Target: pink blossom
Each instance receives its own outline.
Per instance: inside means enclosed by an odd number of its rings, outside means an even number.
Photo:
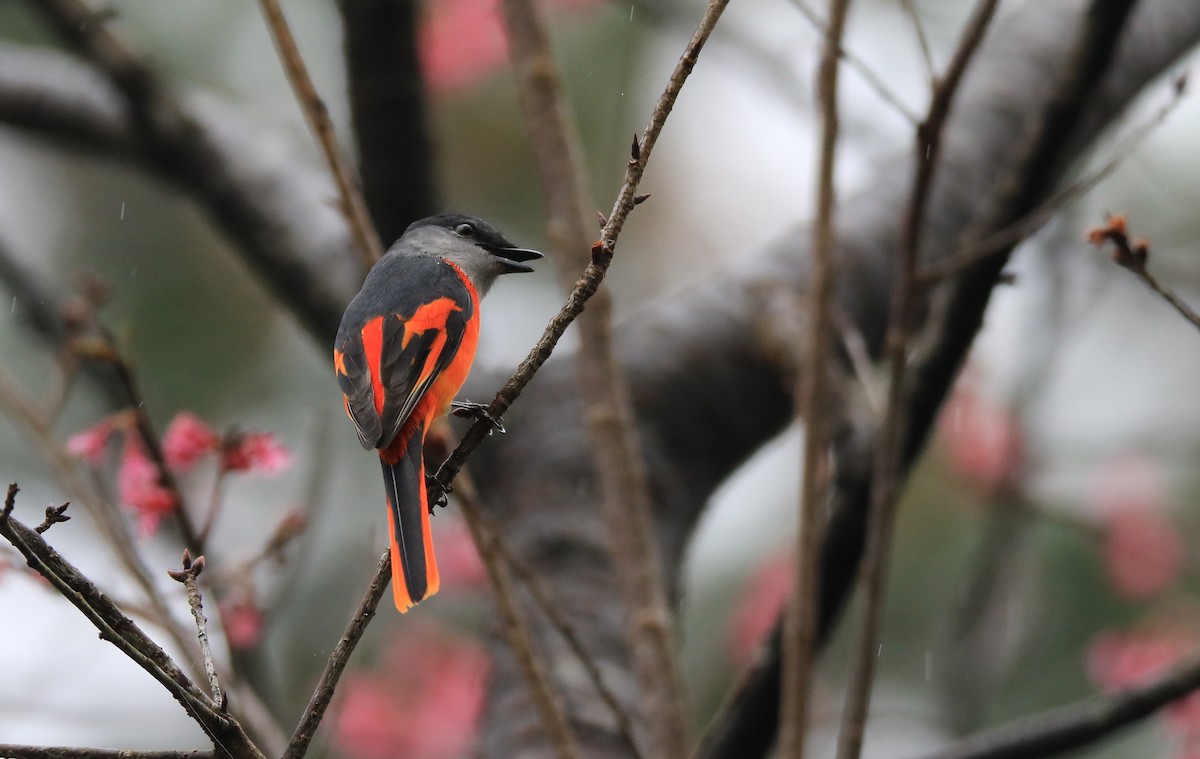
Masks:
[[[1178,530],[1161,514],[1154,510],[1133,509],[1115,513],[1109,521],[1103,552],[1105,565],[1110,582],[1120,596],[1130,599],[1146,598],[1162,592],[1177,580],[1182,572],[1186,561],[1186,545]]]
[[[952,466],[969,480],[987,491],[1000,492],[1011,490],[1019,484],[1024,464],[1024,450],[1023,435],[1017,420],[1010,411],[983,398],[976,390],[960,382],[939,418],[939,431]]]
[[[344,677],[332,737],[339,755],[355,759],[389,759],[398,755],[411,759],[453,759],[466,756],[473,745],[484,698],[484,687],[489,660],[478,643],[430,625],[405,625],[373,670],[353,672]]]
[[[222,464],[227,471],[256,471],[268,474],[274,474],[285,468],[290,462],[291,452],[273,434],[261,432],[237,433],[225,441]]]
[[[113,417],[104,417],[94,425],[73,435],[66,443],[66,449],[69,454],[83,459],[93,467],[99,467],[103,462],[109,440],[115,428]]]
[[[168,466],[177,471],[185,471],[191,468],[205,455],[220,448],[220,437],[209,426],[193,413],[182,412],[176,415],[168,427],[163,440],[163,452]]]
[[[501,20],[499,0],[433,0],[426,4],[427,11],[419,32],[418,51],[424,78],[432,90],[443,92],[461,90],[476,86],[486,77],[508,64],[508,57],[506,32]],[[551,4],[557,8],[581,12],[599,6],[599,0],[556,0]]]
[[[221,600],[220,609],[226,638],[230,648],[237,650],[253,649],[262,641],[265,623],[262,611],[247,594],[239,593]]]
[[[162,486],[157,467],[150,459],[138,438],[132,433],[127,433],[121,463],[117,475],[117,488],[120,501],[138,517],[139,533],[143,536],[154,534],[162,518],[171,514],[176,506],[173,494]]]
[[[741,666],[750,662],[774,626],[791,595],[794,584],[795,565],[791,555],[786,552],[781,552],[762,564],[753,572],[733,613],[728,642],[730,653],[735,664]]]

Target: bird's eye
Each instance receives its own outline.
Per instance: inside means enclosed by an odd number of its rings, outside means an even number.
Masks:
[[[475,233],[474,227],[468,223],[462,223],[454,226],[454,231],[461,236],[466,237],[473,237]]]

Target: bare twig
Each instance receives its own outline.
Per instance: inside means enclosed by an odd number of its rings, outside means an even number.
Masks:
[[[806,365],[798,384],[799,412],[804,421],[804,450],[795,562],[795,588],[785,612],[780,713],[780,755],[788,759],[802,759],[805,749],[809,707],[809,683],[815,651],[818,608],[819,567],[817,560],[823,531],[822,508],[828,485],[828,472],[825,463],[829,439],[827,406],[828,402],[827,372],[833,323],[831,312],[835,273],[834,257],[836,244],[834,224],[836,197],[834,174],[839,126],[838,94],[839,56],[850,0],[831,0],[817,82],[821,127],[816,206],[812,237],[813,270],[803,354]]]
[[[89,580],[51,548],[38,534],[13,518],[11,513],[17,489],[13,483],[8,490],[5,506],[0,515],[0,534],[22,553],[29,565],[47,580],[99,630],[102,638],[110,642],[162,684],[211,738],[215,748],[235,756],[263,757],[236,721],[227,714],[218,711],[219,705],[211,701],[179,668],[172,659]]]
[[[281,759],[303,759],[331,701],[338,682],[353,652],[374,615],[391,578],[390,551],[384,551],[359,606],[330,656],[321,677],[283,754]]]
[[[642,759],[643,755],[636,744],[633,726],[627,711],[620,703],[605,681],[593,657],[587,650],[579,636],[544,582],[525,562],[510,549],[496,520],[485,510],[478,510],[476,515],[487,539],[529,593],[538,607],[565,641],[585,670],[591,682],[610,711],[633,759]]]
[[[601,244],[593,249],[591,261],[577,282],[560,311],[549,322],[541,337],[489,405],[488,410],[493,417],[502,416],[517,398],[551,354],[567,328],[583,310],[602,282],[612,258],[612,252],[628,214],[634,206],[641,178],[654,145],[684,83],[690,74],[699,53],[729,0],[713,0],[697,30],[673,72],[667,86],[654,107],[648,124],[640,140],[640,158],[628,164],[622,186],[601,235]],[[435,485],[430,489],[430,498],[436,498],[444,488],[437,485],[451,482],[470,454],[490,433],[492,425],[483,418],[473,423],[454,451],[437,469]]]
[[[1200,689],[1200,655],[1194,654],[1152,681],[1135,688],[1091,698],[1038,715],[1024,718],[976,735],[926,756],[921,759],[1035,759],[1061,755],[1089,746],[1138,721],[1154,714],[1167,705]]]
[[[486,529],[481,515],[485,512],[469,473],[462,471],[456,481],[456,494],[473,540],[480,552],[501,613],[505,637],[532,691],[535,703],[560,759],[572,759],[581,756],[569,724],[561,699],[550,682],[543,656],[538,653],[526,618],[519,609],[512,578],[497,546],[496,533]]]
[[[1200,315],[1177,296],[1172,290],[1161,284],[1148,268],[1149,244],[1144,238],[1129,239],[1126,219],[1123,214],[1115,214],[1107,219],[1104,226],[1091,229],[1088,233],[1088,241],[1097,247],[1111,242],[1114,247],[1113,259],[1116,264],[1133,273],[1169,304],[1186,320],[1200,330]]]
[[[915,125],[918,117],[884,80],[861,57],[842,45],[839,40],[839,54],[851,68],[855,70],[863,80],[876,94],[879,98],[892,108],[909,123]],[[804,0],[790,0],[794,8],[821,34],[822,38],[828,38],[828,25]]]
[[[627,636],[641,695],[640,712],[647,726],[652,756],[685,757],[688,747],[688,729],[670,609],[658,554],[646,468],[636,430],[627,381],[612,353],[612,303],[607,291],[599,291],[580,320],[579,387],[585,402],[584,414],[600,486],[602,510],[608,529],[619,589],[625,605]],[[589,226],[580,156],[580,140],[564,101],[545,23],[538,8],[528,0],[508,0],[504,6],[518,88],[549,208],[549,236],[556,251],[567,261],[588,262]],[[629,164],[634,167],[643,160],[642,142],[635,135]],[[608,248],[594,246],[612,259],[612,237]],[[631,206],[646,198],[630,196]],[[615,212],[608,220],[608,228],[618,216]]]
[[[1100,165],[1074,180],[1030,212],[1014,222],[988,235],[974,245],[966,246],[948,258],[923,265],[918,277],[923,283],[929,284],[961,272],[973,263],[1002,249],[1013,245],[1030,236],[1047,223],[1054,214],[1071,203],[1086,195],[1124,163],[1158,127],[1162,125],[1184,100],[1184,95],[1188,90],[1188,75],[1184,72],[1175,77],[1169,84],[1171,94],[1167,101],[1143,122],[1135,126],[1112,148],[1110,157]]]
[[[913,0],[900,0],[901,5],[913,27],[914,34],[918,42],[923,64],[924,72],[932,87],[936,88],[935,72],[936,68],[933,61],[931,46],[922,20]]]
[[[47,506],[45,510],[45,519],[39,526],[33,529],[40,535],[43,534],[55,524],[70,521],[71,517],[64,513],[69,506],[69,502],[64,502],[57,506]]]
[[[190,610],[196,625],[198,640],[210,688],[212,701],[225,712],[226,698],[220,686],[207,634],[207,620],[203,612],[202,599],[196,580],[206,566],[204,556],[199,556],[193,561],[190,553],[185,547],[182,557],[182,570],[168,570],[169,577],[185,585]]]
[[[861,752],[874,676],[887,570],[896,509],[904,474],[904,447],[906,434],[907,365],[913,326],[919,256],[930,190],[939,160],[943,130],[962,77],[979,46],[992,19],[998,0],[980,0],[968,21],[960,43],[944,77],[938,81],[927,115],[917,129],[914,150],[914,183],[907,212],[900,261],[894,276],[886,342],[890,377],[885,415],[876,438],[873,459],[871,501],[861,579],[866,606],[844,710],[838,750],[839,759],[858,759]]]
[[[107,749],[78,747],[49,747],[13,744],[0,744],[0,755],[8,759],[218,759],[218,754],[210,751],[192,751]]]
[[[308,123],[320,145],[339,192],[341,210],[349,226],[359,254],[365,267],[369,267],[383,255],[383,249],[379,237],[372,223],[351,166],[338,143],[327,108],[313,84],[283,12],[277,0],[258,0],[285,72]]]

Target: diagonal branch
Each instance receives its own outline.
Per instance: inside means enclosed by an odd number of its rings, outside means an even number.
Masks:
[[[341,211],[346,220],[356,244],[356,250],[365,270],[383,255],[380,239],[369,217],[365,202],[356,182],[353,171],[339,144],[327,109],[308,73],[307,69],[278,0],[258,0],[285,72],[310,127],[317,139],[338,190]]]
[[[3,509],[0,513],[0,534],[22,554],[30,565],[70,602],[100,631],[101,637],[111,643],[163,685],[212,739],[216,748],[233,756],[243,757],[263,757],[236,721],[219,709],[179,668],[172,659],[89,580],[48,545],[41,536],[12,517],[18,486],[10,484]]]
[[[1061,755],[1090,746],[1139,721],[1155,714],[1168,705],[1200,690],[1200,656],[1193,655],[1154,680],[1139,687],[1091,698],[1038,715],[1020,719],[970,737],[926,756],[921,759],[1035,759]]]

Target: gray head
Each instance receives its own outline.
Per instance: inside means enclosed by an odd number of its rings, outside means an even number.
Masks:
[[[413,222],[392,249],[420,255],[433,255],[455,264],[469,277],[481,298],[501,274],[530,272],[534,269],[525,262],[543,258],[542,254],[536,251],[517,247],[492,225],[482,219],[462,214],[440,214]]]

